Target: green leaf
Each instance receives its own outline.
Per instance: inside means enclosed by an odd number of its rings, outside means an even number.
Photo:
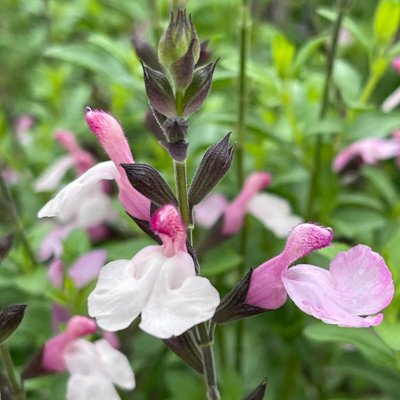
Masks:
[[[357,349],[368,359],[374,363],[384,365],[386,366],[393,365],[395,361],[395,355],[391,349],[376,335],[372,329],[362,328],[343,328],[333,325],[328,325],[321,323],[316,323],[306,327],[303,332],[306,337],[312,340],[323,343],[347,343],[352,345]]]
[[[370,38],[370,33],[365,31],[362,27],[353,20],[346,16],[343,20],[343,25],[359,42],[366,50],[372,47],[372,42]],[[317,14],[330,21],[333,22],[337,19],[337,12],[324,7],[322,7],[317,9]]]
[[[109,54],[101,49],[88,45],[81,45],[75,44],[73,45],[54,46],[46,49],[44,53],[46,57],[57,59],[82,68],[87,69],[92,72],[108,79],[112,83],[118,83],[128,89],[134,89],[132,78],[118,61]]]
[[[289,77],[293,58],[295,53],[295,47],[282,35],[277,34],[274,38],[272,42],[272,56],[275,69],[280,78],[284,79]]]
[[[393,37],[397,30],[399,25],[400,13],[400,2],[397,0],[380,0],[376,8],[374,16],[373,25],[373,29],[374,37],[378,45],[382,47],[387,46],[391,42]]]
[[[375,330],[383,341],[392,349],[395,351],[400,352],[400,321],[391,321],[384,319],[380,325],[374,328]]]
[[[333,242],[330,246],[319,250],[317,253],[331,260],[339,253],[342,252],[346,251],[351,247],[347,244],[338,242]]]
[[[369,207],[378,211],[384,211],[385,207],[380,200],[370,196],[370,195],[359,193],[341,193],[338,197],[338,203],[344,205],[354,205],[364,207]]]
[[[346,137],[351,141],[371,136],[376,137],[384,137],[386,136],[399,127],[400,116],[400,112],[396,112],[384,113],[380,111],[373,111],[371,112],[365,112],[357,116],[355,120],[347,127],[346,132],[347,130]]]
[[[242,259],[240,255],[233,249],[231,243],[227,243],[222,246],[220,246],[216,249],[214,249],[208,253],[204,261],[201,265],[201,275],[206,276],[213,276],[227,272],[232,270],[237,267],[240,263]]]
[[[312,39],[308,41],[305,45],[300,48],[296,55],[293,68],[296,74],[302,66],[306,63],[311,56],[319,50],[321,46],[325,43],[329,36],[325,35],[324,36],[320,36]]]
[[[375,187],[379,193],[386,202],[392,208],[397,204],[398,194],[395,187],[389,178],[387,174],[380,170],[376,168],[368,166],[365,166],[362,171],[362,175],[370,181]]]
[[[333,73],[333,80],[335,85],[338,89],[344,101],[347,105],[351,105],[355,103],[359,95],[361,88],[361,80],[360,75],[355,69],[355,68],[348,63],[339,59],[335,61]]]

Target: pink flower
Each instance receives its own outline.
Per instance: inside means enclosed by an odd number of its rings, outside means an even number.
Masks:
[[[133,188],[128,179],[124,170],[120,164],[134,162],[128,143],[121,127],[117,121],[109,114],[102,111],[92,110],[89,109],[86,113],[85,118],[90,129],[98,139],[103,148],[114,163],[116,169],[110,170],[119,187],[119,198],[122,205],[127,213],[134,217],[142,220],[149,221],[150,215],[150,201],[144,196]]]
[[[42,364],[44,368],[50,371],[61,372],[66,370],[65,362],[63,357],[66,347],[73,341],[80,337],[95,333],[97,328],[95,322],[88,318],[81,316],[74,316],[68,321],[66,331],[48,340],[44,346],[42,356]]]
[[[367,246],[359,245],[336,255],[332,261],[328,270],[311,265],[297,265],[288,269],[289,265],[299,258],[313,251],[329,245],[332,239],[332,230],[311,224],[302,224],[295,228],[289,236],[284,250],[281,254],[258,267],[252,274],[246,301],[247,304],[267,309],[275,309],[285,304],[287,293],[298,307],[304,312],[330,324],[335,324],[345,327],[365,327],[378,325],[383,318],[382,314],[372,315],[377,313],[389,304],[394,294],[394,287],[390,272],[381,256],[373,251]]]
[[[394,140],[377,138],[366,138],[354,142],[349,146],[338,153],[333,162],[333,170],[336,172],[343,170],[346,165],[356,157],[360,157],[363,163],[368,164],[374,164],[381,160],[389,159],[395,157],[400,154],[400,144]]]
[[[286,237],[292,227],[301,222],[300,218],[291,214],[290,207],[287,201],[274,195],[265,193],[258,193],[268,185],[271,179],[269,174],[264,172],[253,172],[246,180],[241,191],[235,199],[230,203],[220,194],[214,194],[209,196],[195,207],[195,220],[198,225],[209,228],[215,224],[222,215],[223,217],[222,234],[227,236],[235,234],[241,229],[246,212],[249,212],[258,219],[278,237]]]
[[[49,234],[45,237],[41,243],[38,253],[38,259],[41,261],[46,261],[53,257],[57,259],[60,258],[63,252],[63,246],[62,242],[69,234],[74,227],[71,225],[64,225],[62,226],[58,226],[51,230]]]
[[[65,350],[64,355],[64,359],[68,370],[71,375],[68,381],[66,400],[73,400],[83,399],[92,400],[120,400],[120,397],[114,387],[114,384],[126,390],[132,390],[135,386],[135,378],[127,358],[120,352],[114,348],[104,339],[100,339],[93,343],[83,339],[78,339],[69,344]]]
[[[88,399],[105,400],[116,400],[120,399],[113,383],[129,391],[135,387],[135,380],[134,375],[127,359],[124,355],[115,349],[104,338],[93,343],[80,338],[96,332],[96,324],[91,320],[85,317],[75,316],[68,321],[66,331],[45,342],[42,353],[42,366],[46,371],[59,372],[68,371],[70,375],[67,386],[66,400]]]
[[[396,57],[392,60],[391,64],[393,69],[396,73],[400,74],[400,57]]]
[[[70,268],[68,274],[75,284],[75,286],[79,289],[83,287],[88,283],[98,277],[99,270],[104,264],[106,257],[106,251],[102,249],[98,249],[86,253],[80,256]]]
[[[59,130],[54,133],[54,137],[57,142],[69,153],[73,160],[77,176],[80,176],[90,168],[95,165],[95,161],[92,155],[88,152],[80,147],[76,140],[74,135],[70,132],[66,130]]]
[[[48,276],[49,280],[53,287],[59,288],[62,286],[64,270],[63,264],[61,260],[59,259],[54,259],[50,264],[48,268]]]
[[[126,328],[141,314],[140,328],[150,334],[163,339],[173,336],[178,336],[197,324],[210,319],[219,303],[219,294],[206,278],[196,276],[193,258],[187,253],[185,228],[177,210],[172,205],[167,205],[156,211],[151,218],[151,228],[159,235],[163,244],[144,248],[130,260],[119,260],[111,262],[101,269],[97,285],[93,292],[88,296],[89,315],[95,317],[99,326],[108,331],[116,331]]]

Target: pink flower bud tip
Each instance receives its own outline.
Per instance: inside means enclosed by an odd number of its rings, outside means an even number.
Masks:
[[[103,148],[109,156],[114,162],[118,168],[121,168],[119,164],[124,163],[133,163],[133,160],[131,152],[123,131],[121,127],[115,118],[106,112],[98,110],[92,110],[88,107],[85,111],[85,120],[93,134],[96,136]]]

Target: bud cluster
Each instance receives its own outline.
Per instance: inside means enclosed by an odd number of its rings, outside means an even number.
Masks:
[[[209,54],[205,46],[200,43],[197,33],[190,16],[186,15],[186,10],[178,9],[171,14],[169,25],[160,40],[158,48],[158,60],[154,63],[154,52],[150,52],[148,48],[144,49],[143,42],[137,39],[133,41],[137,54],[142,62],[146,92],[148,97],[153,116],[164,136],[160,143],[175,161],[182,162],[186,159],[188,144],[187,139],[188,123],[186,118],[200,107],[209,93],[216,62],[212,62],[204,65],[207,60]],[[159,130],[156,125],[156,132],[159,136]]]

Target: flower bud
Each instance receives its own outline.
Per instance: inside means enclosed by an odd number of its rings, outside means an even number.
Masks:
[[[175,13],[171,12],[171,18],[167,28],[160,40],[158,50],[159,61],[168,69],[177,89],[182,90],[186,88],[190,83],[192,79],[194,67],[199,59],[200,53],[200,42],[193,24],[191,18],[186,15],[186,10],[178,9]]]
[[[188,126],[188,122],[184,118],[180,117],[173,117],[165,120],[162,127],[164,133],[168,141],[160,141],[160,143],[169,153],[172,158],[176,161],[181,162],[185,160],[187,155],[188,143],[186,142]]]

